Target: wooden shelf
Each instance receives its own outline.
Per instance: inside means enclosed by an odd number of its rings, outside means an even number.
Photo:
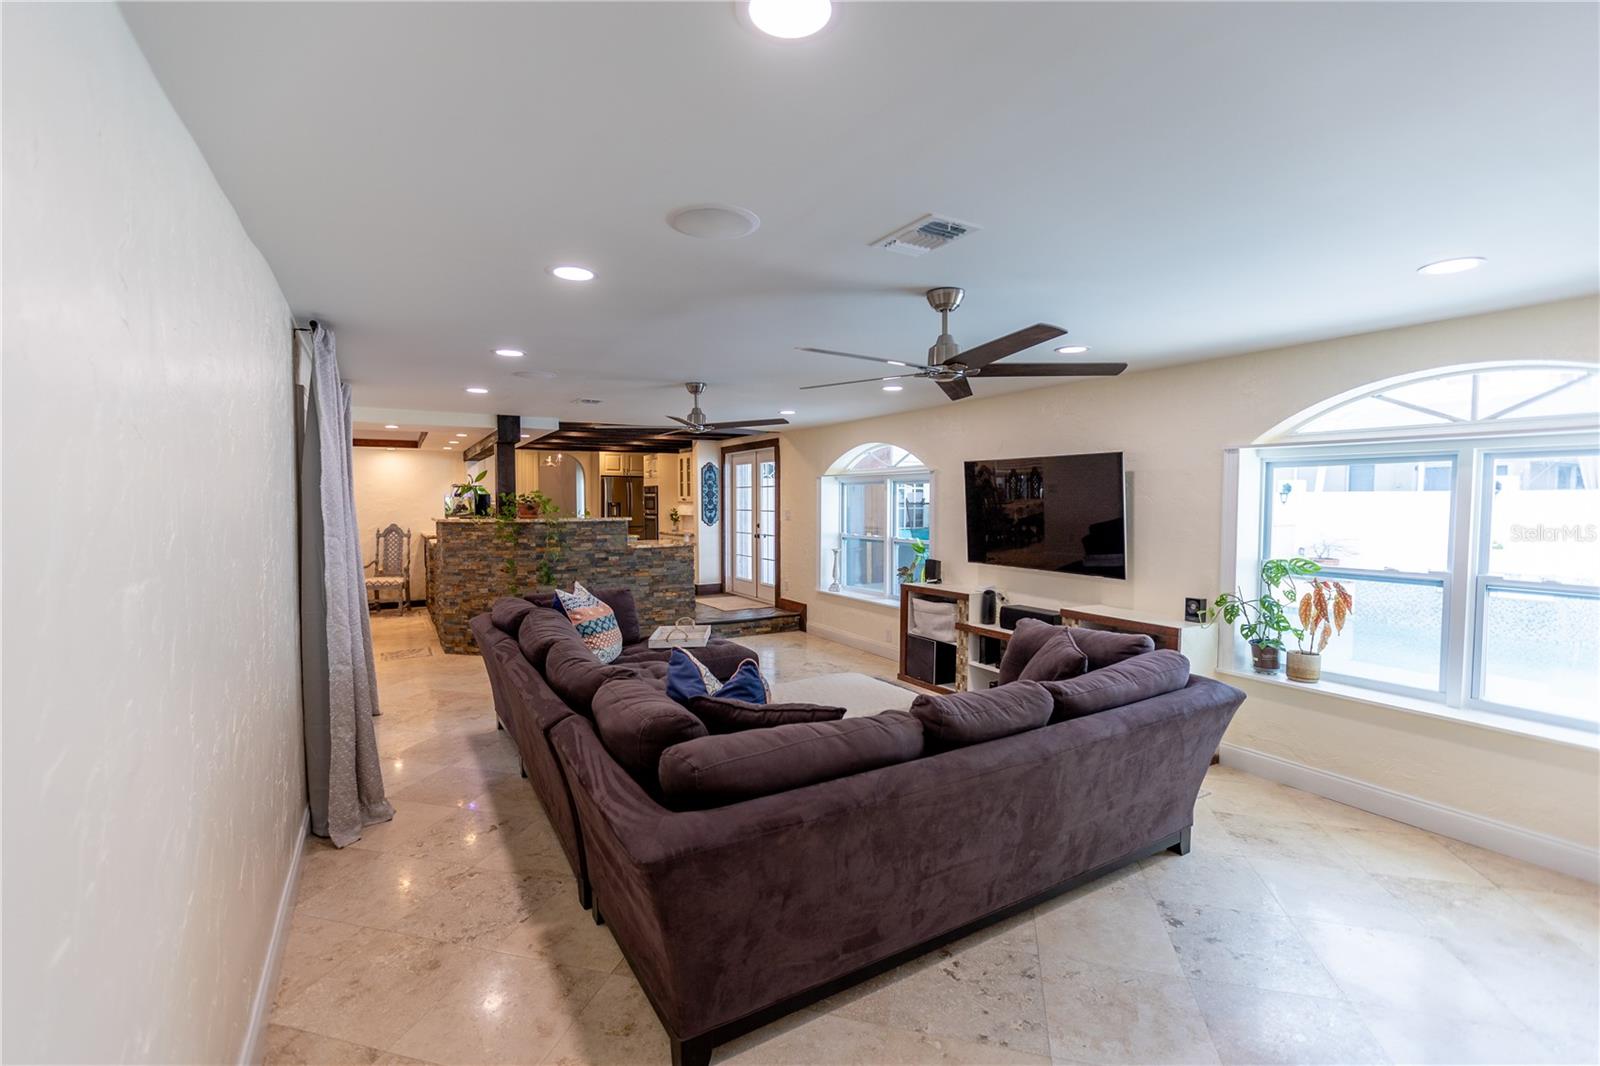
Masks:
[[[963,621],[957,623],[956,628],[960,631],[972,635],[1005,641],[1009,641],[1014,633],[1012,629],[1005,629],[995,625],[988,625]]]

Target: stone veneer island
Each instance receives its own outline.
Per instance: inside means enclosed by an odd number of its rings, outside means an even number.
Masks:
[[[627,587],[634,593],[643,633],[694,614],[694,546],[671,541],[628,541],[626,518],[571,518],[552,523],[543,519],[517,519],[515,547],[509,549],[518,566],[518,593],[533,591],[548,537],[553,533],[563,541],[552,569],[555,586],[569,590],[576,580],[591,588]],[[511,593],[504,567],[509,548],[494,520],[478,518],[443,518],[436,520],[437,534],[427,539],[425,557],[429,614],[445,652],[476,654],[478,649],[467,624],[472,617],[489,609],[494,600]]]

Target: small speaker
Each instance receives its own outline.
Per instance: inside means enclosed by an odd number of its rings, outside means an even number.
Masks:
[[[942,579],[942,563],[935,558],[929,557],[924,560],[923,575],[923,583],[930,584],[940,584]]]
[[[1059,610],[1049,610],[1021,605],[1008,604],[1000,607],[1000,627],[1007,629],[1014,629],[1021,618],[1030,618],[1053,625],[1061,625],[1061,618]]]
[[[979,622],[984,625],[996,625],[998,618],[998,609],[999,597],[997,591],[992,588],[984,588],[980,594]]]

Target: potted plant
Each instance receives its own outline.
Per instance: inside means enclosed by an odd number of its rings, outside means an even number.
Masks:
[[[672,526],[674,532],[678,532],[681,519],[681,514],[677,506],[670,509],[668,516],[671,522]]]
[[[487,474],[487,468],[464,481],[452,485],[452,500],[451,515],[474,514],[487,514],[490,497],[489,490],[483,484]]]
[[[929,547],[926,541],[918,539],[912,541],[910,547],[914,554],[911,564],[897,567],[897,574],[902,582],[913,582],[917,580],[924,563]]]
[[[1239,634],[1250,643],[1253,670],[1259,673],[1274,674],[1280,667],[1285,646],[1285,633],[1299,639],[1300,633],[1284,608],[1297,602],[1298,592],[1294,585],[1294,577],[1312,575],[1321,567],[1311,559],[1296,557],[1287,559],[1268,559],[1261,568],[1262,595],[1246,599],[1241,590],[1219,595],[1213,605],[1217,610],[1217,617],[1230,626],[1238,623]],[[1287,581],[1289,588],[1281,588]]]
[[[1299,648],[1288,652],[1287,676],[1290,680],[1311,683],[1319,681],[1321,676],[1320,655],[1335,633],[1341,632],[1346,620],[1353,611],[1353,596],[1340,582],[1328,579],[1313,578],[1307,591],[1300,595],[1298,610],[1300,628],[1295,631]]]

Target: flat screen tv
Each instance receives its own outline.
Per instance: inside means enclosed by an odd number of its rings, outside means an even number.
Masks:
[[[1127,572],[1123,454],[1116,452],[971,461],[965,463],[968,559],[972,562],[1126,580]]]

